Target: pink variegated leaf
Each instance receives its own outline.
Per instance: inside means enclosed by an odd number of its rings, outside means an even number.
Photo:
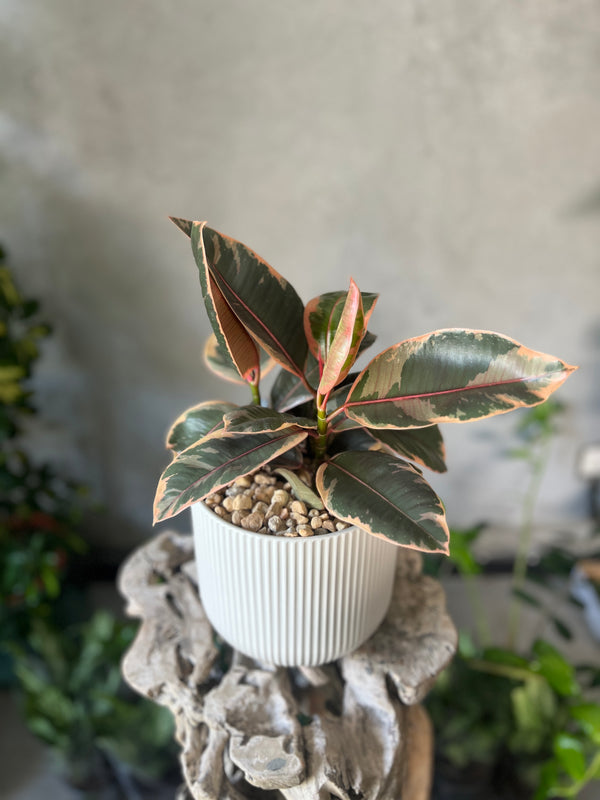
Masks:
[[[304,328],[310,351],[316,359],[325,362],[339,323],[347,295],[345,291],[336,291],[323,294],[314,298],[307,303],[304,313]],[[364,317],[364,327],[367,327],[378,298],[377,294],[366,292],[361,293]],[[361,350],[373,343],[375,337],[368,333],[362,341]]]
[[[318,389],[318,397],[327,397],[334,387],[343,380],[350,370],[356,359],[361,342],[366,332],[365,322],[361,294],[355,282],[351,279],[349,288],[339,322],[325,361]]]
[[[429,552],[448,553],[449,531],[442,502],[420,473],[409,464],[385,453],[365,450],[344,452],[336,455],[318,469],[316,484],[326,509],[332,514],[375,535],[403,547]]]

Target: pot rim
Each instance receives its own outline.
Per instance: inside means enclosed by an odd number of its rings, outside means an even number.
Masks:
[[[315,545],[318,541],[344,535],[356,530],[363,531],[366,535],[370,535],[368,532],[356,525],[348,525],[348,527],[338,531],[329,532],[322,534],[304,537],[298,536],[293,537],[279,536],[272,534],[268,534],[251,531],[227,521],[223,519],[213,512],[210,507],[201,500],[190,505],[190,511],[197,506],[201,507],[203,513],[209,514],[216,518],[222,525],[250,538],[287,543],[296,546],[306,546]],[[280,546],[288,546],[283,544]]]

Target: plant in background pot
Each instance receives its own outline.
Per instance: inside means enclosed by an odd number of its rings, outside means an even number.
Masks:
[[[493,332],[462,329],[440,330],[391,346],[372,359],[360,373],[351,371],[357,358],[376,338],[366,330],[378,296],[360,291],[352,279],[348,290],[322,294],[305,305],[291,285],[251,249],[200,222],[172,219],[190,239],[200,278],[205,304],[214,332],[204,351],[208,365],[222,377],[242,380],[251,388],[252,404],[240,407],[227,402],[205,402],[186,411],[172,427],[167,442],[175,457],[160,479],[155,502],[155,521],[164,520],[191,506],[202,602],[214,627],[232,646],[253,657],[279,665],[312,665],[332,660],[355,648],[374,631],[387,611],[393,586],[396,546],[447,554],[449,533],[442,502],[424,478],[420,466],[445,472],[444,449],[438,422],[463,422],[542,403],[575,369],[557,358],[527,349],[513,340]],[[260,376],[274,361],[281,369],[272,386],[269,406],[261,405]]]

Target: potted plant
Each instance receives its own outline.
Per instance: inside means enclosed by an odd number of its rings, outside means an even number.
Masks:
[[[174,457],[160,479],[155,499],[154,522],[164,520],[191,506],[202,602],[215,629],[237,649],[259,659],[281,665],[312,665],[332,660],[355,648],[375,630],[387,610],[393,586],[396,546],[447,554],[449,533],[442,502],[423,477],[421,466],[442,472],[446,469],[439,423],[467,421],[542,403],[575,369],[558,359],[529,349],[495,332],[462,329],[440,330],[398,343],[374,357],[361,372],[352,372],[356,359],[376,338],[366,330],[378,295],[360,291],[352,279],[348,290],[319,295],[305,306],[291,284],[248,247],[202,223],[173,218],[173,222],[190,238],[207,311],[214,332],[205,349],[206,364],[221,376],[246,382],[253,403],[239,407],[227,402],[205,402],[188,410],[174,423],[166,442]],[[281,368],[272,386],[268,407],[261,402],[260,377],[273,361]]]

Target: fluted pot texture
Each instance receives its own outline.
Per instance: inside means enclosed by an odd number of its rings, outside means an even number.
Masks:
[[[355,526],[330,534],[307,537],[282,537],[251,532],[224,521],[200,502],[191,507],[195,549],[201,600],[209,620],[218,633],[237,650],[260,661],[281,666],[314,666],[335,660],[357,648],[378,628],[388,610],[394,582],[397,548]]]

